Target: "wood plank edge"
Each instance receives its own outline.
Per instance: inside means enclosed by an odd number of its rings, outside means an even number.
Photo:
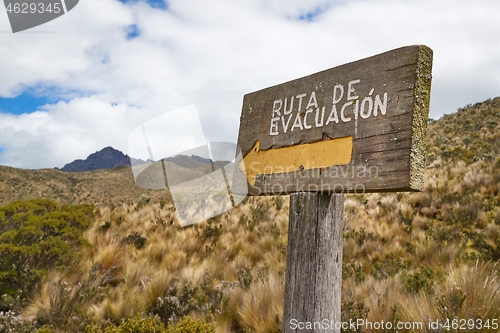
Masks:
[[[418,54],[415,85],[414,90],[415,95],[414,100],[414,110],[412,124],[412,144],[410,156],[410,181],[409,179],[410,188],[415,191],[422,191],[424,186],[424,174],[426,162],[427,144],[427,133],[432,75],[433,50],[424,45],[420,45]]]

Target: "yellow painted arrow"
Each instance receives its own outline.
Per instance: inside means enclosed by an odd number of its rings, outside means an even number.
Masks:
[[[258,139],[250,151],[243,159],[240,163],[240,167],[244,166],[248,182],[254,187],[257,175],[262,174],[271,174],[319,168],[326,168],[335,165],[341,165],[350,163],[352,156],[352,136],[347,137],[321,141],[293,146],[266,150],[259,150],[260,146],[260,142]]]

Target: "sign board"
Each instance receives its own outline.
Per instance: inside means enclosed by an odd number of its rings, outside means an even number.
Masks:
[[[393,191],[417,191],[422,189],[425,163],[427,124],[430,96],[432,57],[432,50],[426,46],[416,45],[401,48],[327,70],[245,95],[240,122],[238,144],[244,157],[240,165],[245,167],[249,195],[274,195],[301,192],[357,193]]]

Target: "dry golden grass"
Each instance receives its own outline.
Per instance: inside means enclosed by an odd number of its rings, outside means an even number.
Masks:
[[[92,319],[99,322],[108,320],[118,323],[124,318],[143,312],[151,311],[159,306],[159,299],[167,297],[175,285],[179,286],[178,297],[179,309],[189,309],[181,295],[185,286],[204,287],[196,291],[193,297],[208,298],[220,292],[225,295],[224,303],[234,302],[234,317],[225,319],[221,311],[225,304],[217,304],[209,317],[225,325],[235,326],[264,332],[270,327],[278,328],[282,310],[283,279],[285,266],[287,216],[285,210],[278,211],[273,206],[272,198],[250,198],[247,203],[235,208],[238,213],[230,212],[209,221],[183,228],[179,227],[171,205],[149,204],[139,209],[124,205],[113,209],[107,208],[101,209],[97,222],[84,235],[89,244],[78,267],[69,272],[55,274],[50,280],[60,279],[71,285],[77,284],[80,278],[86,274],[91,267],[98,264],[101,272],[107,272],[110,276],[106,285],[107,295],[101,299],[93,299],[91,303],[82,306]],[[36,317],[50,308],[50,281],[47,281],[36,295],[27,314]],[[204,317],[205,313],[202,306],[193,305],[191,314]],[[211,286],[206,286],[207,276],[213,281]],[[269,306],[265,309],[258,305],[263,301]],[[259,313],[260,319],[250,319]],[[263,220],[254,220],[258,214]],[[273,320],[266,321],[269,315]]]
[[[238,313],[241,319],[242,325],[257,333],[274,332],[281,332],[282,324],[281,319],[283,311],[283,304],[284,280],[283,276],[269,275],[265,281],[260,280],[250,286],[250,288],[242,294],[240,309]]]

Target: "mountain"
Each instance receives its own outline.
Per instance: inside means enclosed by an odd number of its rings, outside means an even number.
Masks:
[[[179,166],[182,167],[190,169],[197,169],[201,167],[203,168],[207,167],[210,168],[210,165],[205,163],[201,163],[197,160],[185,155],[175,155],[177,156],[165,158],[164,161],[174,163]]]
[[[97,152],[90,155],[84,160],[78,159],[72,162],[67,164],[59,170],[67,172],[78,172],[91,171],[101,169],[106,169],[115,168],[121,166],[131,166],[131,162],[129,156],[111,147],[107,147]],[[136,161],[144,163],[144,161],[140,160],[134,160]]]
[[[195,155],[191,155],[191,159],[197,162],[202,163],[212,163],[212,160],[210,159],[205,158]]]
[[[177,155],[173,157],[163,158],[164,163],[149,161],[133,168],[137,183],[146,188],[158,188],[164,186],[164,181],[163,170],[164,168],[169,186],[177,185],[182,183],[202,177],[224,167],[229,161],[217,161],[213,162],[209,159],[194,155],[189,156],[185,155]]]
[[[131,159],[135,166],[146,163],[145,161],[138,159],[131,158],[127,155],[122,153],[122,152],[111,147],[107,147],[88,156],[85,160],[79,159],[67,164],[59,170],[67,172],[81,172],[92,171],[102,169],[110,169],[122,166],[131,166]],[[205,165],[209,165],[213,162],[209,159],[205,158],[196,155],[192,155],[191,157],[183,155],[176,155],[176,156],[163,159],[166,162],[171,162],[185,168],[194,169],[200,168],[206,169]],[[148,162],[152,162],[149,159]]]

